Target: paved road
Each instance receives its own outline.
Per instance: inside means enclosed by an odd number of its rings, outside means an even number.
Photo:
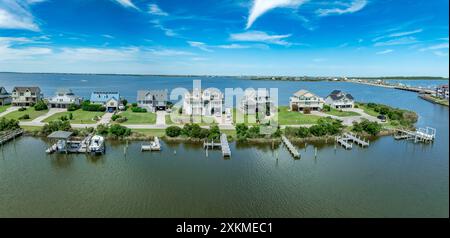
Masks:
[[[10,107],[5,110],[7,111],[5,111],[1,113],[0,112],[0,117],[2,117],[14,111],[16,111],[21,107]]]
[[[356,108],[350,108],[348,109],[343,109],[343,111],[350,111],[355,112],[361,114],[358,116],[338,117],[339,116],[330,115],[322,112],[316,111],[312,111],[311,114],[323,117],[330,117],[334,119],[341,120],[343,125],[349,126],[353,125],[353,122],[360,122],[364,119],[375,122],[382,123],[381,120],[373,116],[366,114],[362,109]]]

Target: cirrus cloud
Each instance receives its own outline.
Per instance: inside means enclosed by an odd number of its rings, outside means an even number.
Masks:
[[[254,0],[252,6],[250,10],[249,15],[247,20],[246,29],[249,29],[258,18],[263,15],[267,12],[271,10],[276,8],[287,7],[295,8],[298,7],[305,2],[307,1],[305,0]]]
[[[233,41],[248,42],[257,42],[273,44],[278,45],[289,46],[292,44],[284,39],[291,37],[291,34],[279,35],[270,35],[265,32],[259,31],[249,31],[247,32],[231,34],[229,38]]]

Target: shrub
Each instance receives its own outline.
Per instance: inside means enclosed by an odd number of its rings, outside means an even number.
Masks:
[[[247,132],[247,137],[250,138],[258,138],[260,135],[260,127],[256,125],[251,127],[250,127]]]
[[[330,112],[331,111],[331,107],[328,105],[324,105],[323,107],[323,111],[328,112]]]
[[[22,115],[20,118],[19,116],[19,120],[25,120],[30,119],[30,118],[29,114],[26,114]]]
[[[125,127],[118,124],[113,124],[115,125],[110,126],[109,130],[109,134],[113,135],[117,137],[122,137],[131,135],[131,129]]]
[[[97,133],[101,135],[107,135],[109,130],[109,127],[107,125],[101,124],[97,126]]]
[[[69,113],[68,118],[69,120],[73,120],[73,114],[71,113]]]
[[[317,136],[325,136],[326,134],[326,130],[324,126],[320,125],[314,125],[309,128],[309,132],[310,131],[312,135]]]
[[[47,110],[48,108],[47,104],[42,100],[38,101],[34,106],[34,107],[36,111],[40,111]]]
[[[210,128],[208,138],[210,140],[218,140],[220,137],[220,130],[218,126],[219,125],[212,125]]]
[[[297,129],[296,136],[297,136],[301,138],[305,138],[309,136],[310,135],[310,131],[309,128],[304,127],[300,127]]]
[[[139,105],[136,103],[132,103],[132,107],[137,107]]]
[[[237,124],[235,128],[237,136],[246,137],[246,134],[248,130],[248,126],[244,123],[240,123],[238,124]]]
[[[19,122],[17,120],[11,119],[1,118],[0,121],[0,131],[11,130],[19,129]]]
[[[75,111],[81,108],[81,106],[76,104],[70,104],[67,109],[69,111]]]
[[[169,126],[171,127],[167,127],[165,131],[167,136],[172,137],[176,137],[180,136],[182,129],[180,127],[176,126]]]
[[[128,120],[127,117],[120,117],[116,119],[116,122],[119,123],[123,123],[127,121]]]
[[[128,102],[126,99],[122,99],[121,102],[123,106],[127,106]]]
[[[363,120],[363,121],[359,123],[355,122],[353,124],[353,129],[351,129],[355,132],[367,132],[367,133],[372,135],[376,135],[380,132],[382,128],[381,124],[380,124],[376,122],[371,122],[367,120]]]
[[[121,115],[115,114],[111,117],[112,122],[113,121],[115,121],[119,118],[121,118]]]
[[[27,109],[28,108],[22,107],[17,110],[19,111],[26,111]]]
[[[99,104],[92,104],[88,101],[84,101],[86,102],[83,102],[82,107],[81,105],[82,110],[87,111],[97,111],[101,112],[106,111],[106,108],[103,106]]]
[[[147,109],[138,107],[133,107],[131,108],[132,112],[137,113],[146,113],[147,111]]]
[[[68,121],[68,119],[66,115],[62,116],[60,118],[61,121]]]
[[[71,131],[72,128],[71,127],[70,123],[67,121],[52,121],[42,127],[41,132],[45,135],[51,134],[52,132],[59,131]]]

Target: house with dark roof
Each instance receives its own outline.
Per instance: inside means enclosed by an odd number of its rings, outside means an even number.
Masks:
[[[98,92],[93,92],[91,93],[90,102],[94,104],[99,104],[103,105],[106,109],[107,111],[112,112],[118,110],[121,105],[120,96],[121,95],[117,92],[104,92],[96,91]]]
[[[48,106],[51,108],[67,108],[71,104],[80,105],[81,103],[81,98],[77,96],[69,89],[60,88],[59,90],[58,88],[55,94],[52,98],[48,99]]]
[[[139,90],[137,93],[137,103],[139,107],[144,108],[151,112],[154,112],[158,110],[166,110],[168,99],[168,90]]]
[[[32,106],[36,103],[41,100],[43,96],[39,87],[14,87],[12,91],[12,106],[24,106],[24,107],[28,106]]]
[[[325,102],[325,103],[333,108],[337,109],[346,108],[353,108],[354,106],[354,98],[351,94],[343,92],[339,90],[334,90],[326,97]]]
[[[0,86],[0,106],[8,105],[11,104],[11,95],[7,92],[5,88]]]

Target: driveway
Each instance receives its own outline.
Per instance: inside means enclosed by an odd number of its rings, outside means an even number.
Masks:
[[[67,109],[55,108],[51,108],[47,113],[43,115],[38,117],[31,121],[33,123],[41,122],[47,118],[53,115],[58,113],[67,111]]]
[[[97,124],[109,124],[113,115],[114,115],[114,113],[110,113],[108,112],[104,114],[101,118]]]
[[[12,112],[19,110],[20,107],[10,107],[5,110],[7,111],[5,111],[1,113],[0,112],[0,117],[2,117]]]
[[[156,125],[166,125],[165,119],[166,113],[165,111],[157,111],[156,114]]]
[[[330,115],[322,112],[316,111],[312,111],[311,114],[323,117],[329,117],[342,121],[342,124],[346,126],[352,126],[354,121],[355,122],[360,122],[364,119],[374,122],[382,123],[381,120],[373,116],[367,114],[361,109],[356,108],[353,108],[349,109],[343,109],[343,111],[350,111],[355,112],[361,114],[358,116],[338,117],[339,116]]]

